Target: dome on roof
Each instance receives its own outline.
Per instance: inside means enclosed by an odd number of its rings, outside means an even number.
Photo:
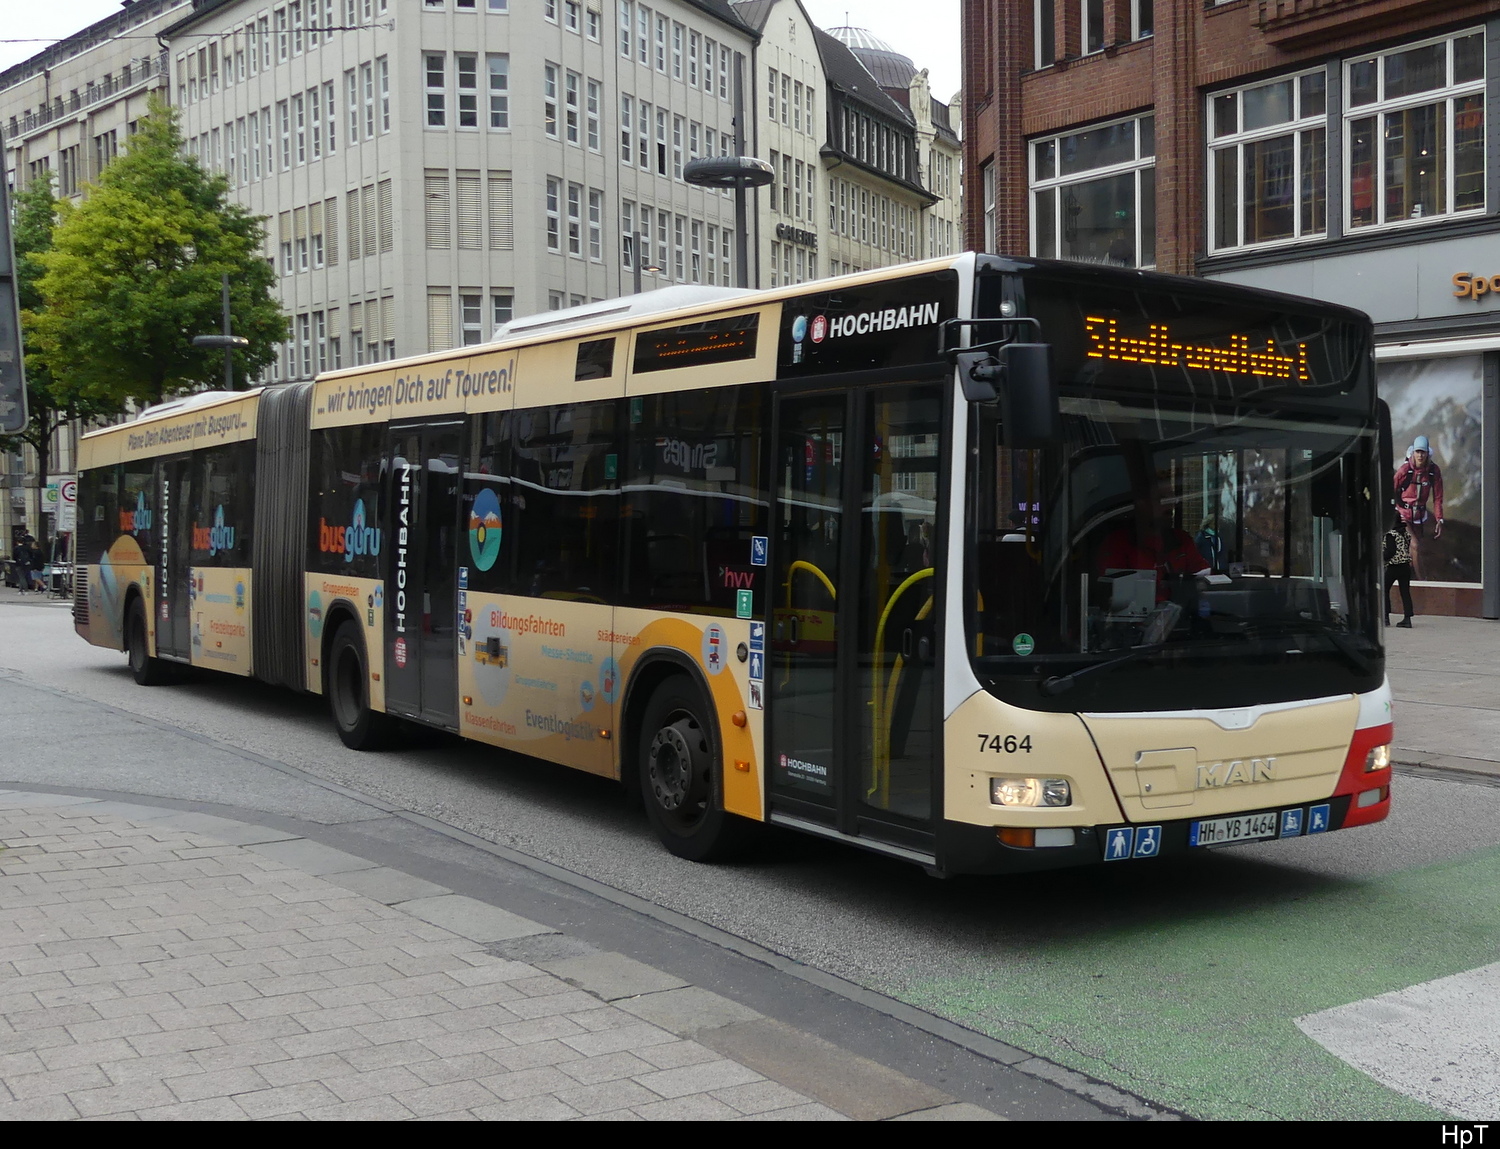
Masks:
[[[843,43],[871,73],[882,88],[907,88],[918,70],[911,59],[895,50],[888,44],[865,29],[848,26],[829,29],[828,34]]]

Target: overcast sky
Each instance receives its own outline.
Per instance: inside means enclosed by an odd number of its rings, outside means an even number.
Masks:
[[[961,87],[958,0],[802,0],[813,22],[826,29],[848,24],[864,28],[912,59],[918,68],[929,68],[935,97],[946,101]],[[52,40],[63,38],[120,9],[119,0],[0,0],[0,71],[42,50]]]

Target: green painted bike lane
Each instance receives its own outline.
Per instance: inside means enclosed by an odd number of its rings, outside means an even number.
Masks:
[[[1141,921],[1078,930],[996,954],[992,968],[955,977],[907,976],[884,987],[886,992],[1020,1048],[1201,1119],[1434,1119],[1446,1115],[1380,1084],[1332,1055],[1297,1029],[1294,1018],[1492,963],[1500,957],[1500,848],[1491,848],[1432,865],[1355,881],[1343,879],[1303,885],[1248,909],[1235,898],[1221,909],[1201,907],[1180,917],[1148,910]],[[1146,863],[1136,872],[1151,882]]]

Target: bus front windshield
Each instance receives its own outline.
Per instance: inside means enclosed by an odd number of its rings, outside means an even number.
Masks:
[[[1263,704],[1375,689],[1384,678],[1376,599],[1374,431],[1348,415],[1158,400],[1063,398],[1063,441],[1042,449],[1006,449],[995,409],[976,407],[968,600],[970,652],[981,681],[996,694],[1027,708],[1089,712],[1196,709]]]

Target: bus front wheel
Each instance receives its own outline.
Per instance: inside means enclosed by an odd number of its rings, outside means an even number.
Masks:
[[[637,771],[643,801],[652,827],[668,850],[679,857],[698,862],[721,861],[739,852],[748,840],[751,824],[723,810],[718,788],[719,757],[714,749],[712,732],[704,717],[707,712],[700,695],[686,677],[672,677],[657,688],[644,713],[638,750]]]
[[[325,690],[338,734],[345,746],[357,750],[374,750],[384,744],[389,733],[390,719],[370,708],[368,694],[369,680],[362,632],[357,623],[350,619],[339,627],[330,646],[325,669]]]
[[[150,655],[145,609],[141,599],[135,597],[131,604],[127,621],[126,644],[129,666],[136,684],[147,686],[163,685],[169,678],[169,669],[166,663]]]

